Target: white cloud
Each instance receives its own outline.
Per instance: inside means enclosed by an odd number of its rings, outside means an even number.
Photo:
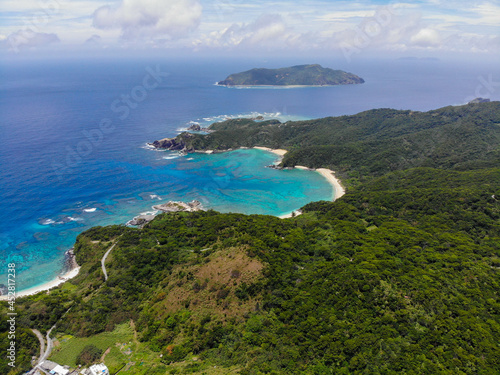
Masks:
[[[19,30],[15,32],[8,35],[6,39],[0,41],[2,47],[7,48],[12,51],[16,52],[23,49],[31,49],[45,46],[51,44],[60,42],[59,37],[53,33],[49,33],[35,32],[29,29],[25,29],[23,30]]]
[[[252,22],[246,23],[234,23],[220,31],[212,32],[207,36],[203,36],[197,43],[199,45],[217,47],[235,47],[239,46],[243,47],[260,48],[271,48],[304,47],[304,42],[308,42],[305,34],[298,33],[288,26],[281,15],[277,14],[267,14],[262,15]]]
[[[123,0],[116,6],[104,6],[97,9],[93,15],[93,24],[96,28],[103,29],[121,29],[122,37],[126,39],[135,39],[143,37],[168,36],[173,37],[184,36],[198,27],[202,13],[202,6],[198,0]]]
[[[184,48],[188,47],[229,48],[239,47],[254,51],[273,49],[305,50],[310,49],[337,49],[343,42],[358,48],[379,51],[424,50],[443,51],[499,51],[500,2],[496,0],[483,0],[473,1],[465,8],[461,0],[424,0],[417,2],[404,1],[380,6],[380,1],[368,0],[313,0],[302,2],[287,0],[37,0],[17,0],[13,1],[0,1],[0,41],[5,45],[9,35],[20,38],[19,30],[30,29],[40,35],[27,39],[26,47],[53,43],[62,38],[61,48],[95,44],[102,48]],[[369,35],[366,39],[359,30]],[[92,34],[99,34],[102,39],[96,38]],[[391,22],[384,24],[388,16]],[[391,13],[383,15],[384,9]]]
[[[496,26],[497,28],[500,24],[500,6],[490,3],[483,3],[472,8],[471,10],[477,13],[480,17],[480,23],[484,25]]]
[[[435,29],[425,28],[420,30],[417,34],[413,35],[410,39],[411,44],[420,47],[433,47],[440,46],[442,42],[442,39],[440,35]]]

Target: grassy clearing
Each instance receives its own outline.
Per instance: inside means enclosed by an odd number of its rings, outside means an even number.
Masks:
[[[133,325],[128,323],[117,326],[113,332],[107,332],[86,338],[77,338],[70,335],[60,334],[56,335],[56,345],[49,359],[63,365],[68,365],[76,368],[76,359],[78,355],[86,345],[93,344],[104,351],[110,347],[109,353],[104,357],[104,362],[109,369],[111,374],[143,375],[170,374],[194,374],[223,375],[236,374],[240,368],[225,368],[202,362],[195,356],[190,356],[185,361],[169,364],[165,364],[161,362],[160,354],[152,351],[144,344],[135,340]]]
[[[111,348],[111,352],[105,357],[105,363],[109,362],[110,368],[117,369],[127,362],[127,356],[115,347],[117,343],[128,343],[133,341],[133,331],[129,323],[117,326],[114,331],[101,333],[97,335],[86,338],[78,338],[68,335],[55,336],[59,344],[55,349],[49,359],[64,365],[68,365],[72,367],[76,367],[76,359],[78,355],[86,345],[93,344],[104,352],[106,349]]]

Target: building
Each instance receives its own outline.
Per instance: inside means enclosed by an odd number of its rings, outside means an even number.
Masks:
[[[50,374],[59,375],[67,375],[69,373],[69,369],[66,369],[59,365],[55,366],[50,372]]]
[[[53,375],[66,375],[70,373],[68,365],[64,367],[54,362],[47,360],[43,361],[39,366],[41,370],[45,373],[47,373]]]
[[[109,375],[109,371],[106,365],[102,364],[96,364],[89,367],[89,375]]]

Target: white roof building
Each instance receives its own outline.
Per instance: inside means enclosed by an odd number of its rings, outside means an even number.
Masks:
[[[63,366],[57,365],[50,371],[50,374],[59,375],[65,375],[69,373],[69,370],[62,367]]]
[[[91,366],[90,365],[89,372],[90,370],[90,375],[109,375],[109,371],[106,365],[102,364],[96,364]]]

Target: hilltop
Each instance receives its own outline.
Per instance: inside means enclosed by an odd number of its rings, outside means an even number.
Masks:
[[[225,80],[218,82],[218,85],[225,86],[324,86],[354,84],[364,83],[364,80],[356,75],[339,70],[335,70],[328,68],[323,68],[321,65],[315,64],[309,65],[299,65],[291,67],[275,69],[258,68],[239,73],[229,75]]]
[[[49,330],[54,324],[57,341],[52,360],[72,366],[84,343],[94,343],[102,350],[111,349],[104,360],[112,373],[129,374],[334,374],[369,373],[494,374],[500,367],[500,197],[500,102],[491,102],[419,112],[379,109],[355,115],[296,122],[234,120],[213,124],[214,133],[181,135],[177,139],[187,150],[226,149],[243,145],[288,148],[282,166],[301,164],[313,167],[337,167],[348,183],[346,195],[334,202],[313,202],[302,208],[303,215],[285,220],[270,216],[217,213],[213,211],[163,213],[140,229],[121,226],[97,227],[78,235],[74,253],[81,268],[80,274],[57,290],[17,300],[18,356],[24,364],[10,373],[4,358],[0,359],[0,372],[12,375],[29,368],[29,359],[36,354],[36,339],[28,329]],[[0,325],[0,350],[5,349],[8,326],[5,318]],[[106,281],[101,268],[101,257],[114,245],[105,263],[109,277]]]

